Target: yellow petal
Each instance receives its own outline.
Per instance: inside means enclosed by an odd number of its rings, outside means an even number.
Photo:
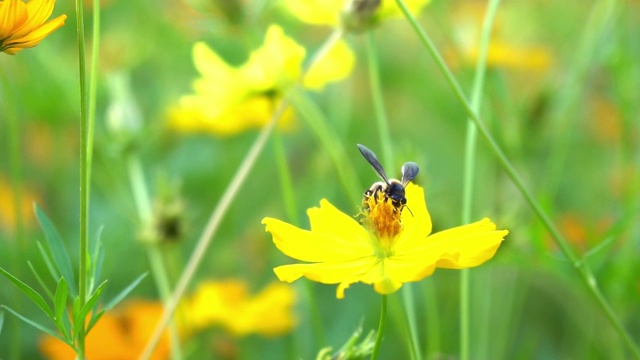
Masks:
[[[395,247],[413,247],[415,242],[420,242],[429,235],[432,229],[432,223],[427,208],[424,195],[424,191],[422,187],[409,183],[405,189],[405,194],[407,201],[407,205],[403,210],[401,216],[401,222],[403,226],[403,230],[397,238]]]
[[[404,16],[402,12],[395,0],[382,0],[382,4],[376,13],[375,16],[382,20],[389,18],[398,17]],[[417,15],[421,10],[425,6],[431,1],[429,0],[404,0],[405,4],[409,10],[412,14]]]
[[[292,83],[298,81],[302,68],[302,64],[306,54],[305,48],[298,44],[291,38],[285,35],[283,30],[280,26],[272,25],[268,28],[263,46],[252,52],[248,60],[240,69],[240,71],[245,81],[256,91],[268,91],[290,85]]]
[[[353,279],[358,279],[363,276],[375,266],[377,259],[371,256],[348,261],[331,261],[319,263],[307,264],[297,264],[285,265],[274,268],[274,271],[281,281],[292,282],[303,276],[313,281],[329,284],[334,284]]]
[[[318,25],[328,25],[332,26],[338,24],[340,17],[340,13],[345,5],[346,0],[284,0],[283,3],[287,10],[301,21],[306,23]]]
[[[325,199],[321,199],[319,207],[310,208],[307,212],[310,220],[311,231],[333,237],[342,239],[350,244],[354,244],[358,246],[363,246],[363,251],[368,242],[369,234],[354,218],[340,211]]]
[[[433,252],[439,254],[441,258],[437,263],[437,267],[455,269],[469,268],[477,266],[492,258],[506,235],[508,234],[508,230],[495,230],[496,226],[487,217],[483,220],[470,224],[446,230],[432,235],[427,238],[424,245],[419,249],[414,249],[420,252]]]
[[[324,57],[311,68],[304,79],[304,86],[314,90],[322,90],[327,83],[341,80],[345,78],[352,72],[355,62],[355,55],[344,40],[339,40],[334,46]]]
[[[270,232],[273,236],[273,241],[280,251],[293,258],[304,261],[313,262],[325,262],[348,261],[373,255],[373,249],[369,246],[365,246],[361,243],[362,239],[344,239],[339,237],[322,234],[300,229],[294,226],[279,220],[271,218],[266,218],[261,222],[266,225],[266,231]]]
[[[26,5],[22,1],[14,0],[7,0],[0,3],[0,44],[3,44],[4,41],[13,34],[13,32],[28,20],[28,11]]]

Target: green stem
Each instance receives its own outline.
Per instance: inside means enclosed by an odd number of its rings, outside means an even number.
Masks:
[[[461,220],[463,225],[471,222],[471,218],[473,206],[473,186],[475,182],[475,175],[477,132],[477,128],[472,120],[468,118],[467,122],[463,179],[464,179],[463,189],[462,214]],[[486,60],[488,52],[492,25],[498,8],[499,0],[490,0],[483,23],[480,41],[479,56],[477,60],[473,85],[471,107],[476,115],[480,110],[484,80],[486,69]],[[460,275],[460,360],[468,360],[470,355],[470,269],[462,269]]]
[[[371,360],[376,360],[378,357],[383,336],[386,322],[387,302],[387,295],[382,295],[382,303],[380,316],[379,325],[376,337],[374,348],[371,356]]]
[[[92,167],[94,136],[96,109],[96,100],[98,72],[98,64],[100,41],[100,0],[93,0],[93,21],[91,66],[89,87],[88,110],[88,133],[87,142],[88,152],[87,157],[89,173],[91,171]]]
[[[596,280],[587,264],[579,261],[569,244],[559,232],[539,203],[535,199],[532,194],[526,187],[523,180],[486,127],[484,123],[472,108],[460,86],[430,39],[407,8],[403,0],[396,0],[401,9],[422,42],[436,62],[467,114],[475,124],[478,130],[485,140],[512,182],[541,221],[565,256],[573,265],[590,292],[602,309],[611,323],[624,340],[635,357],[640,359],[640,350],[624,327],[622,323],[600,291]]]
[[[288,219],[293,224],[299,225],[299,219],[297,211],[297,206],[295,196],[293,190],[292,178],[285,151],[282,136],[278,131],[273,134],[273,143],[276,159],[282,194],[283,192],[283,199]]]
[[[384,103],[383,98],[380,76],[380,65],[376,49],[375,37],[373,31],[368,31],[367,36],[367,55],[372,102],[374,109],[382,151],[382,155],[383,163],[387,166],[393,166],[393,153],[389,126]]]
[[[84,22],[83,0],[76,0],[76,17],[78,48],[79,68],[80,102],[80,125],[81,129],[80,148],[80,198],[79,271],[79,302],[82,307],[86,302],[87,291],[88,253],[89,203],[90,191],[89,187],[90,179],[90,160],[89,135],[89,118],[87,115],[87,85]],[[83,326],[76,336],[77,359],[85,360],[85,336],[84,329]]]
[[[130,157],[127,162],[129,177],[132,189],[133,197],[141,224],[141,226],[148,226],[153,220],[152,206],[149,197],[143,170],[139,157],[134,155]],[[149,260],[156,287],[165,306],[168,302],[171,295],[171,286],[168,274],[159,244],[153,244],[145,246]],[[179,335],[176,322],[172,321],[169,328],[170,334],[172,359],[183,359],[182,354]]]

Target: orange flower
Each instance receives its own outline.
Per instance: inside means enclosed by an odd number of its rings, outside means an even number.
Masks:
[[[23,189],[23,193],[21,201],[17,210],[14,206],[14,199],[15,195],[11,186],[8,180],[1,176],[0,177],[0,231],[5,230],[9,234],[13,234],[15,231],[17,213],[16,210],[19,211],[24,226],[28,228],[34,224],[34,220],[32,204],[37,201],[37,197],[28,189]]]
[[[106,313],[89,333],[86,338],[85,351],[87,359],[98,360],[118,360],[137,359],[142,352],[162,313],[163,307],[161,303],[153,301],[136,300],[129,302],[117,310]],[[75,359],[75,354],[71,348],[57,338],[48,335],[43,337],[39,344],[40,351],[49,359],[58,360]],[[168,358],[169,350],[169,338],[166,331],[151,358],[158,360]]]
[[[25,48],[35,47],[48,35],[63,25],[67,17],[66,15],[61,15],[45,23],[53,11],[55,0],[32,0],[26,3],[20,0],[5,0],[0,3],[0,51],[12,55]]]

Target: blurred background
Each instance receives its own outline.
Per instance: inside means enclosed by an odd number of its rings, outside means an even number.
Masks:
[[[493,30],[481,110],[482,117],[530,189],[580,257],[589,264],[606,298],[636,341],[640,341],[640,195],[640,66],[640,3],[636,1],[505,1],[500,5]],[[237,0],[141,1],[103,0],[91,204],[90,234],[101,231],[106,253],[102,277],[110,281],[104,296],[109,299],[149,268],[147,230],[139,219],[130,181],[131,160],[140,162],[154,213],[168,223],[160,249],[172,283],[181,273],[208,218],[260,129],[224,135],[203,131],[185,131],[170,125],[171,112],[199,76],[191,55],[194,42],[203,41],[230,65],[242,64],[261,43],[270,24],[277,23],[311,55],[331,32],[331,27],[306,24],[291,14],[282,1]],[[571,265],[564,257],[480,137],[478,144],[473,219],[489,217],[501,228],[509,229],[509,235],[492,260],[471,272],[471,355],[473,359],[624,359],[632,356]],[[67,23],[39,45],[13,56],[0,54],[0,145],[0,265],[40,290],[27,262],[46,270],[36,244],[44,239],[30,205],[36,201],[55,223],[77,267],[79,196],[79,105],[77,45],[73,2],[57,2],[53,15],[68,14]],[[294,111],[292,126],[275,131],[223,221],[188,292],[192,293],[206,280],[240,279],[254,295],[276,279],[272,267],[293,262],[276,249],[260,221],[266,216],[292,221],[286,208],[278,153],[283,151],[290,174],[297,226],[308,228],[306,210],[325,198],[347,214],[356,214],[359,200],[338,180],[343,171],[331,159],[327,143]],[[382,163],[390,176],[399,178],[401,163],[415,160],[422,170],[414,182],[424,187],[435,231],[460,225],[466,113],[406,20],[390,18],[373,31],[381,64],[380,74],[393,147],[393,163]],[[380,298],[368,285],[354,284],[343,301],[335,299],[335,286],[312,283],[305,279],[293,283],[295,326],[276,335],[234,333],[223,326],[210,325],[183,341],[184,358],[239,359],[313,359],[323,346],[341,347],[361,322],[365,332],[378,327]],[[308,95],[325,116],[327,129],[346,155],[341,164],[357,175],[349,181],[364,192],[377,178],[355,147],[360,142],[381,155],[382,150],[374,116],[364,34],[348,34],[345,39],[355,54],[355,66],[347,78]],[[486,1],[432,1],[418,15],[421,24],[434,41],[468,95],[471,89]],[[456,359],[459,353],[459,272],[439,269],[432,277],[410,285],[415,296],[418,334],[424,359]],[[11,359],[18,340],[21,359],[42,358],[42,334],[7,313],[0,337],[0,359]],[[390,310],[381,358],[410,358],[401,292],[390,296]],[[38,320],[45,318],[6,278],[0,278],[0,302]],[[158,302],[160,296],[150,275],[125,299]],[[10,147],[9,116],[18,119],[19,156]],[[22,201],[16,214],[12,181],[17,157]],[[124,102],[129,108],[119,124],[113,111]],[[91,2],[86,2],[86,29],[91,29]],[[313,308],[317,307],[323,335],[319,337]]]

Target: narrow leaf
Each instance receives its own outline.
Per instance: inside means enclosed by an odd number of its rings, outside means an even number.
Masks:
[[[85,320],[88,314],[92,309],[99,299],[107,283],[106,279],[105,281],[100,284],[95,291],[81,308],[80,310],[74,313],[74,328],[76,334],[83,329],[85,324]]]
[[[69,328],[65,328],[65,324],[64,319],[66,312],[65,313],[67,302],[68,288],[65,278],[61,277],[57,285],[54,303],[55,319],[54,319],[57,326],[61,333],[67,338],[69,337]]]
[[[89,291],[91,293],[94,289],[95,284],[99,281],[104,257],[104,250],[101,239],[103,227],[101,226],[98,231],[96,235],[96,239],[92,243],[92,249],[89,250],[92,255],[90,258]]]
[[[126,297],[142,280],[147,274],[148,273],[144,273],[136,279],[127,287],[123,290],[113,299],[106,305],[105,304],[104,310],[107,311],[111,309]]]
[[[57,281],[61,276],[55,266],[52,259],[47,250],[43,247],[42,243],[38,241],[37,244],[38,247],[42,257],[46,265],[53,280],[53,281]]]
[[[69,343],[53,330],[20,314],[12,309],[4,305],[0,305],[0,306],[8,311],[26,323],[34,327],[39,330],[57,338],[70,345]]]
[[[27,296],[39,307],[52,319],[55,317],[51,309],[42,296],[30,287],[12,275],[2,268],[0,268],[0,273],[2,274],[15,284],[23,293]]]
[[[74,298],[77,294],[75,287],[75,279],[70,258],[57,230],[53,224],[42,210],[35,204],[35,209],[36,215],[47,240],[48,247],[51,252],[51,254],[57,268],[61,274],[68,282],[71,293]]]
[[[27,261],[28,265],[30,268],[34,276],[47,295],[50,300],[53,301],[54,297],[54,295],[49,289],[33,266],[30,261]]]
[[[0,334],[1,334],[3,326],[4,320],[4,312],[2,311],[0,311]]]

